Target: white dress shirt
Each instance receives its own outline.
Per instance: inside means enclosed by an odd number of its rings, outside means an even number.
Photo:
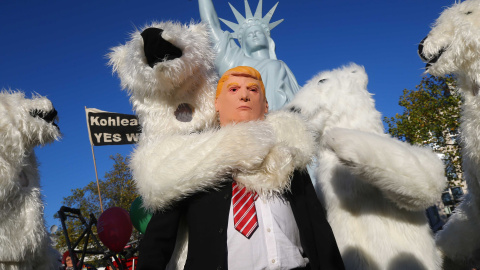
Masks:
[[[230,209],[227,233],[228,265],[228,270],[234,270],[291,269],[299,267],[305,267],[308,263],[308,259],[302,256],[303,251],[300,240],[298,228],[289,203],[287,200],[278,198],[262,199],[260,196],[255,202],[257,217],[259,226],[249,240],[234,228],[232,204]]]

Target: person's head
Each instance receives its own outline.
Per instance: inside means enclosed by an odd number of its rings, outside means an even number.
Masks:
[[[70,256],[68,256],[65,261],[66,268],[67,267],[72,267],[73,265],[73,264],[72,260]]]
[[[67,251],[63,254],[62,259],[62,264],[63,264],[67,267],[72,267],[73,265],[72,259],[71,258],[70,253],[71,252]],[[74,252],[74,257],[77,258],[75,253]]]
[[[238,66],[227,71],[223,74],[218,83],[215,102],[215,108],[219,116],[220,125],[223,126],[233,123],[255,120],[263,120],[268,110],[268,104],[265,93],[265,88],[260,74],[256,69],[245,66]]]

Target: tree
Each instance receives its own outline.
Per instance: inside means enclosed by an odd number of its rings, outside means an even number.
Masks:
[[[444,161],[447,178],[451,187],[461,185],[462,177],[462,173],[460,149],[457,138],[459,133],[459,122],[461,99],[460,95],[455,92],[456,82],[454,76],[438,77],[429,75],[422,78],[421,83],[416,86],[416,90],[404,90],[399,102],[400,106],[404,107],[404,114],[396,114],[395,117],[384,117],[384,121],[388,126],[388,132],[394,137],[412,144],[421,145],[429,145],[438,153],[439,153]]]
[[[136,190],[132,175],[128,165],[130,159],[122,157],[119,153],[114,156],[110,156],[114,163],[111,171],[105,173],[104,180],[99,179],[99,183],[102,201],[104,210],[114,206],[123,208],[128,211],[133,201],[139,196]],[[101,210],[96,181],[92,181],[85,187],[72,190],[72,195],[63,198],[62,205],[70,207],[80,209],[82,214],[88,222],[89,218],[89,214],[92,214],[98,219],[101,214]],[[70,239],[77,240],[85,228],[78,219],[69,218],[66,222]],[[62,252],[67,249],[66,240],[62,231],[60,230],[56,232],[57,241],[56,248]],[[131,238],[138,239],[139,233],[135,230]],[[97,235],[95,225],[93,229],[95,235]],[[81,248],[83,245],[83,239],[79,246]],[[58,214],[55,214],[55,218],[59,218]]]

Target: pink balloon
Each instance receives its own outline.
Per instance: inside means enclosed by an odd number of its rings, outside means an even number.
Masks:
[[[97,229],[98,235],[103,244],[111,250],[115,252],[121,252],[129,240],[132,232],[132,225],[129,214],[127,211],[119,207],[113,207],[108,209],[102,213],[98,220]]]

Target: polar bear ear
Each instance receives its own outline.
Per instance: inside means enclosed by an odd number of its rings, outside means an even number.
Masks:
[[[349,64],[343,67],[344,70],[349,71],[352,73],[362,72],[363,71],[364,73],[364,67],[352,62],[349,63]]]
[[[355,79],[357,84],[363,85],[361,86],[365,89],[368,83],[368,77],[367,75],[364,67],[356,64],[354,63],[350,63],[350,65],[346,67],[346,68]]]

